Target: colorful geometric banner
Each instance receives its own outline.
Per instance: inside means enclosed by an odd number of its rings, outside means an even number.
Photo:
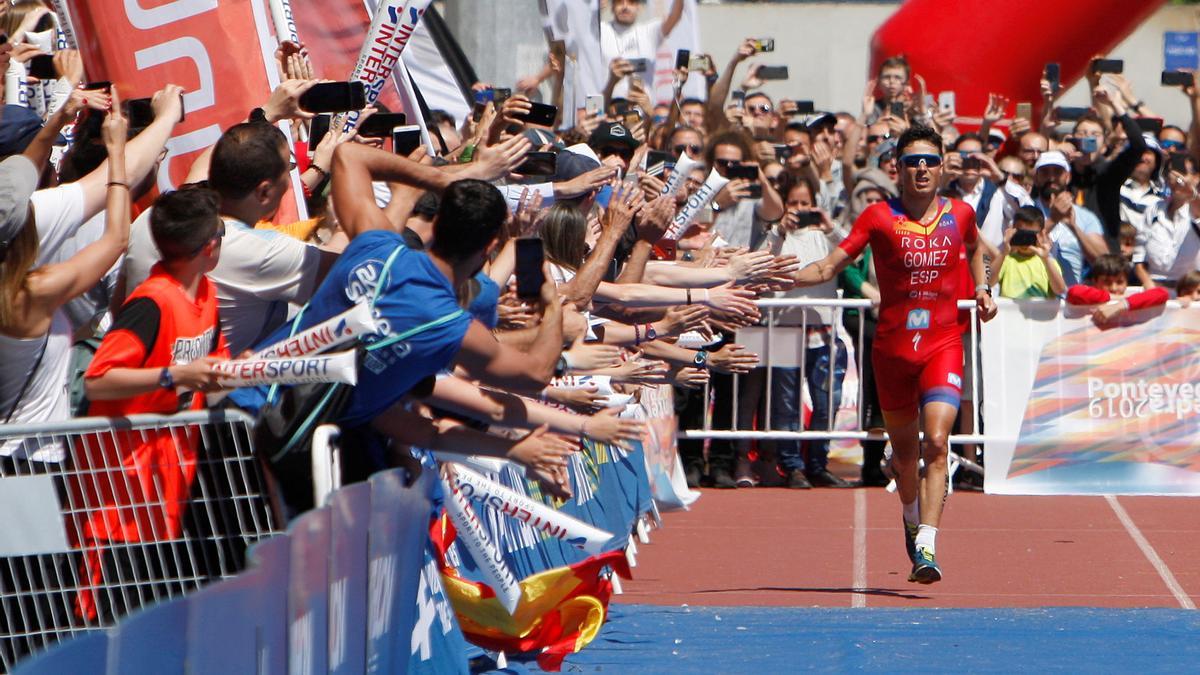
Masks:
[[[990,440],[986,445],[986,491],[1001,494],[1200,494],[1200,322],[1200,312],[1161,306],[1128,314],[1115,327],[1100,329],[1091,322],[1090,309],[1044,301],[1001,301],[997,318],[984,326],[982,339],[984,398],[984,432]]]

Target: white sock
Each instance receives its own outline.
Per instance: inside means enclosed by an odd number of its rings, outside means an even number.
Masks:
[[[903,514],[903,518],[906,523],[913,525],[918,524],[920,520],[919,513],[919,500],[915,500],[908,504],[902,503]]]
[[[918,548],[923,547],[930,551],[931,553],[935,552],[935,540],[938,529],[932,526],[925,524],[919,525],[918,533],[916,537],[915,543]]]

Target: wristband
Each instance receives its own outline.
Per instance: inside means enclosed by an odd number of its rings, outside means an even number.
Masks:
[[[315,171],[321,175],[322,181],[329,179],[329,173],[316,164],[315,163],[311,163],[308,168]]]
[[[976,295],[981,292],[986,292],[990,297],[992,293],[990,286],[986,284],[978,284],[975,288]]]
[[[174,380],[172,375],[167,367],[162,368],[158,382],[159,387],[163,389],[169,390],[174,387]]]
[[[642,341],[639,325],[635,323],[633,326],[635,333],[635,346],[639,346]]]
[[[686,304],[690,305],[693,304],[692,296],[690,287],[684,290],[686,290]]]
[[[129,191],[130,187],[127,183],[119,181],[111,181],[106,183],[106,188],[110,188],[115,186],[124,188]]]
[[[696,353],[693,360],[693,366],[702,369],[708,369],[708,352],[701,350]]]

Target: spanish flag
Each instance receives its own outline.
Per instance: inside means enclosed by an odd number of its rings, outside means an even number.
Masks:
[[[536,661],[543,670],[559,672],[563,659],[569,654],[578,652],[595,638],[606,618],[607,606],[612,594],[612,583],[602,571],[608,566],[627,580],[631,577],[625,553],[620,550],[604,553],[568,566],[549,569],[520,581],[521,597],[515,612],[510,615],[488,585],[463,579],[455,569],[447,564],[445,553],[457,534],[444,514],[431,523],[431,534],[447,594],[454,609],[464,636],[471,642],[486,649],[511,653],[540,651]]]

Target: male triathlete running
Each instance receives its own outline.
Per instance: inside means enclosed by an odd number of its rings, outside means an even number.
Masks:
[[[966,289],[974,278],[974,296],[980,317],[987,322],[996,312],[986,281],[982,247],[977,247],[978,233],[972,208],[963,202],[939,197],[943,142],[937,131],[915,125],[898,138],[901,198],[874,204],[860,215],[847,238],[825,258],[796,272],[797,286],[814,285],[833,278],[870,244],[881,294],[879,318],[873,358],[879,399],[893,450],[891,463],[903,508],[906,544],[913,569],[908,580],[929,585],[943,577],[935,559],[935,539],[946,496],[948,437],[956,416],[962,392],[963,354],[962,337],[970,313],[957,311],[956,302],[971,295]],[[918,437],[923,420],[925,436],[923,450]],[[925,463],[924,477],[919,474],[918,461],[922,456]]]

